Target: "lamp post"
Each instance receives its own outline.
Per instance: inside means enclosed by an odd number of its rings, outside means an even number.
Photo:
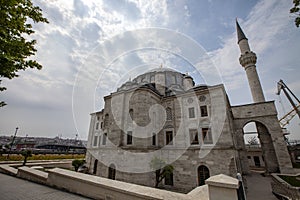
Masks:
[[[19,128],[17,126],[16,129],[11,143],[9,153],[8,151],[7,159],[8,159],[12,149],[12,147],[14,143],[14,141],[16,137],[17,132]]]

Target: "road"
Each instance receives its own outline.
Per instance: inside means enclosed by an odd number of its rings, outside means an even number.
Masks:
[[[55,199],[64,200],[88,200],[88,198],[62,191],[46,186],[38,184],[21,179],[3,174],[0,173],[0,199],[7,200],[51,200]]]
[[[267,176],[267,177],[262,176],[260,173],[255,172],[251,172],[246,178],[247,178],[248,190],[247,196],[247,200],[279,200],[272,194],[271,181],[271,177]]]

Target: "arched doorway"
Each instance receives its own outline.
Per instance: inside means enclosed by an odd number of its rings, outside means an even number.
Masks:
[[[209,178],[210,176],[209,170],[206,166],[202,165],[198,167],[198,185],[201,186],[201,185],[205,185],[205,180]]]
[[[247,158],[250,169],[255,169],[259,168],[263,169],[265,167],[264,160],[261,147],[260,141],[258,136],[258,132],[256,127],[256,123],[254,122],[248,122],[243,128],[243,134],[246,151]]]
[[[267,128],[264,124],[260,122],[255,121],[253,122],[249,122],[244,125],[244,140],[246,148],[247,154],[247,158],[249,162],[249,166],[256,167],[265,167],[266,171],[270,173],[279,172],[279,168],[277,158],[274,147],[272,138]],[[250,140],[248,136],[248,141],[245,140],[247,133],[245,129],[250,124],[254,127],[253,131],[253,135],[257,136],[257,139],[250,138]]]
[[[97,172],[98,161],[97,158],[94,162],[93,173],[94,174],[98,173]]]
[[[116,172],[116,168],[114,164],[112,164],[109,166],[108,173],[108,178],[114,180],[115,180]]]

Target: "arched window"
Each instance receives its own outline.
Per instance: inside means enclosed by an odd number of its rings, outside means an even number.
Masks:
[[[97,172],[98,161],[97,158],[94,162],[93,173],[94,174],[98,173]]]
[[[169,185],[173,186],[174,185],[173,178],[173,172],[169,173],[167,173],[165,177],[165,185]]]
[[[134,115],[133,117],[134,112],[133,114],[133,109],[130,109],[129,112],[129,114],[131,118],[132,121],[133,119]]]
[[[168,120],[172,120],[172,112],[171,108],[167,107],[166,110],[166,119]]]
[[[109,166],[108,177],[110,179],[115,180],[116,172],[116,168],[114,164],[112,164]]]
[[[106,127],[107,128],[109,124],[109,114],[106,114],[104,120],[104,127]]]
[[[206,166],[202,165],[198,167],[198,182],[199,186],[204,185],[205,185],[205,180],[209,178],[210,176],[209,170]]]

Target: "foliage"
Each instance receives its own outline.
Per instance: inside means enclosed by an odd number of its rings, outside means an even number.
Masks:
[[[294,7],[290,9],[290,13],[295,14],[296,17],[294,23],[295,21],[295,24],[298,28],[300,25],[300,0],[293,0]]]
[[[51,160],[68,159],[81,159],[85,157],[85,155],[83,154],[60,154],[62,155],[56,154],[48,154],[42,155],[44,154],[40,154],[36,155],[32,155],[32,157],[28,157],[27,161],[28,160]],[[23,155],[11,154],[7,160],[7,156],[3,155],[4,156],[0,156],[0,161],[19,161],[23,160]]]
[[[27,158],[32,156],[32,151],[30,150],[25,150],[21,152],[21,155],[24,157],[23,166],[25,166],[27,161]]]
[[[300,181],[296,178],[300,178],[296,176],[291,176],[279,175],[279,177],[291,185],[295,187],[300,187]]]
[[[82,160],[76,159],[72,161],[72,165],[75,169],[76,173],[78,171],[79,167],[83,166],[85,162],[85,160]]]
[[[36,51],[34,47],[36,40],[28,40],[28,36],[34,33],[31,22],[36,23],[41,22],[48,23],[47,19],[42,16],[42,10],[38,7],[33,5],[32,0],[0,0],[0,65],[0,78],[5,78],[11,79],[18,76],[17,72],[20,70],[24,70],[27,68],[35,68],[40,69],[43,67],[35,60],[29,58],[34,55]],[[0,87],[0,92],[6,89],[5,87]],[[5,102],[0,102],[0,107],[5,105]],[[0,85],[2,80],[0,79]]]
[[[174,167],[171,165],[166,165],[165,161],[162,160],[156,157],[155,157],[151,160],[150,164],[150,168],[154,170],[155,170],[156,177],[155,186],[157,188],[160,182],[167,176],[173,173]]]

